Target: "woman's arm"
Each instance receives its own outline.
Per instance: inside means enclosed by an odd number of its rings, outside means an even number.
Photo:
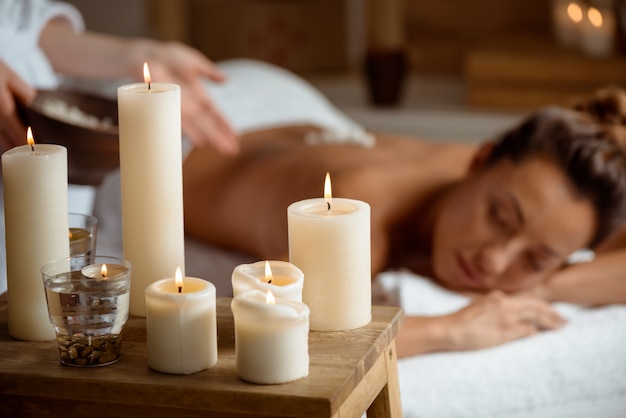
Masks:
[[[435,317],[407,317],[396,339],[398,356],[403,357],[438,351],[460,351],[480,349],[498,345],[518,339],[533,335],[542,330],[556,329],[566,323],[547,303],[531,297],[508,296],[501,292],[494,291],[473,301],[470,305],[452,314]]]
[[[571,265],[559,271],[545,281],[534,288],[523,292],[551,302],[567,302],[590,306],[597,306],[611,304],[621,304],[626,303],[626,228],[622,228],[602,243],[595,249],[596,255],[595,260]]]
[[[560,271],[548,279],[541,287],[539,291],[539,296],[548,301],[556,302],[556,301],[573,303],[591,306],[595,306],[611,304],[626,303],[626,248],[598,254],[593,261],[575,264]]]
[[[0,153],[5,150],[25,143],[25,135],[26,129],[16,113],[16,105],[15,101],[18,100],[24,103],[28,103],[35,97],[35,90],[23,80],[8,66],[0,59]]]
[[[148,39],[118,37],[90,32],[77,33],[66,20],[59,18],[49,22],[43,30],[40,39],[40,45],[55,71],[68,76],[97,79],[120,79],[129,78],[143,82],[143,63],[148,61],[153,81],[160,81],[176,83],[181,86],[181,98],[183,131],[196,145],[211,144],[222,152],[232,154],[237,153],[239,149],[238,141],[233,129],[209,97],[203,84],[204,79],[220,82],[224,80],[224,76],[214,64],[197,50],[182,44],[173,42],[164,43]]]

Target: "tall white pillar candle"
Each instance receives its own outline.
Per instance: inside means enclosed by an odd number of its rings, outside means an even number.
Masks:
[[[238,376],[245,381],[261,384],[272,384],[285,383],[307,376],[309,371],[308,337],[309,325],[309,308],[301,302],[282,299],[273,299],[271,292],[265,293],[259,290],[253,290],[235,297],[231,303],[234,318],[235,330],[236,370]]]
[[[8,320],[9,334],[18,340],[41,341],[55,338],[55,333],[49,319],[43,284],[40,269],[47,262],[69,256],[68,221],[68,190],[67,151],[63,146],[48,144],[34,144],[32,149],[29,145],[18,146],[5,152],[2,156],[2,167],[4,195],[7,281],[8,289]]]
[[[371,259],[370,236],[370,207],[366,202],[350,199],[327,198],[309,199],[293,203],[288,208],[288,232],[290,261],[304,272],[303,302],[310,307],[310,330],[325,331],[350,330],[366,325],[371,321]]]
[[[145,304],[144,291],[151,282],[161,277],[168,277],[179,266],[184,266],[184,230],[183,207],[180,87],[174,84],[160,83],[138,83],[118,87],[118,98],[123,244],[124,257],[133,264],[133,279],[131,283],[130,313],[134,315],[145,316]]]
[[[269,261],[265,260],[249,264],[238,265],[233,271],[231,278],[234,297],[251,290],[260,290],[264,292],[271,291],[276,298],[286,299],[301,302],[304,275],[302,271],[294,265],[288,262],[273,260]]]
[[[213,367],[217,361],[216,292],[214,285],[207,281],[192,277],[182,277],[182,285],[177,284],[177,278],[169,278],[156,281],[149,285],[145,291],[146,309],[147,350],[149,367],[160,372],[175,374],[192,374]],[[177,269],[177,275],[183,275]]]

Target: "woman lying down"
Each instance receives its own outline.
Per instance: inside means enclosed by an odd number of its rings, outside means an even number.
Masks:
[[[437,317],[408,317],[396,341],[400,357],[435,351],[470,350],[489,347],[560,327],[565,323],[548,302],[563,301],[588,305],[626,303],[626,137],[626,95],[622,90],[606,90],[571,109],[555,107],[541,108],[496,140],[480,146],[431,142],[380,134],[371,148],[351,143],[309,143],[305,140],[314,126],[292,126],[256,131],[243,135],[240,156],[226,158],[207,148],[194,148],[184,163],[186,232],[215,245],[244,252],[262,259],[288,259],[286,207],[292,202],[321,195],[324,174],[331,172],[334,196],[363,200],[371,204],[372,252],[372,273],[405,267],[450,289],[477,295],[472,304],[453,314]],[[592,247],[596,253],[594,261],[568,266],[567,259],[574,251]]]

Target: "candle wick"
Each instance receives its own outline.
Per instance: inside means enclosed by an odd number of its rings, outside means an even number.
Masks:
[[[148,90],[152,89],[151,88],[151,82],[148,82]]]
[[[32,153],[34,154],[35,150],[34,148],[34,144],[30,144]]]
[[[271,284],[272,280],[273,279],[269,279],[267,283],[270,284]]]
[[[328,211],[332,210],[331,209],[330,201],[329,203],[328,201],[326,202],[327,204]]]
[[[178,293],[182,293],[182,286],[178,286]]]

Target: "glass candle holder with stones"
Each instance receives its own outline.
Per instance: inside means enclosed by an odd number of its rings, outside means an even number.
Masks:
[[[129,301],[131,265],[128,261],[115,257],[92,255],[65,258],[48,263],[41,268],[50,320],[55,330],[61,364],[86,367],[107,365],[116,362],[121,357],[121,333],[129,314]]]

